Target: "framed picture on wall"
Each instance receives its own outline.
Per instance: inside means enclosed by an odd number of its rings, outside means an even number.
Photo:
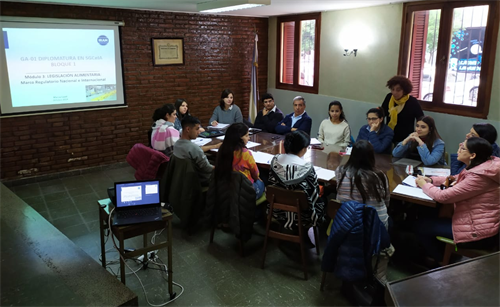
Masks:
[[[153,64],[154,66],[171,65],[184,65],[184,57],[183,38],[151,38],[152,50]]]

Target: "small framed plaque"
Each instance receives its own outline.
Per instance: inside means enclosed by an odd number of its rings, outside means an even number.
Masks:
[[[184,59],[183,38],[152,38],[151,42],[152,46],[153,66],[171,65],[184,65]]]

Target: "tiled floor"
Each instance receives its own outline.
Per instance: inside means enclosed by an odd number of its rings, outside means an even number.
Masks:
[[[237,241],[232,234],[216,231],[214,244],[209,244],[209,231],[205,230],[189,236],[177,227],[178,220],[174,219],[173,244],[173,280],[184,287],[184,293],[170,305],[187,306],[229,305],[242,306],[313,306],[343,306],[351,304],[339,293],[341,283],[329,275],[327,287],[323,293],[319,290],[321,275],[321,256],[316,256],[314,248],[307,253],[309,274],[309,280],[303,280],[298,246],[283,244],[278,247],[273,244],[269,244],[265,270],[260,269],[263,239],[261,235],[255,235],[245,246],[247,257],[239,258]],[[112,186],[115,181],[125,181],[134,180],[134,170],[127,165],[119,168],[10,188],[20,197],[35,209],[77,245],[99,262],[100,251],[97,200],[107,198],[106,188]],[[145,286],[151,304],[160,304],[168,300],[167,285],[161,272],[153,269],[138,270],[137,274]],[[138,278],[131,274],[127,276],[127,286],[138,294],[140,306],[148,306]],[[392,280],[407,276],[406,271],[389,267],[388,279]],[[107,245],[107,260],[118,260],[117,255],[109,239]],[[140,247],[140,240],[127,240],[127,248]],[[166,251],[161,251],[158,256],[166,263]],[[110,271],[118,272],[118,265],[110,265]],[[135,269],[138,265],[129,260],[130,266]],[[181,289],[174,286],[174,291],[180,295]],[[321,246],[325,247],[325,239],[323,235]],[[256,232],[264,232],[258,226]]]

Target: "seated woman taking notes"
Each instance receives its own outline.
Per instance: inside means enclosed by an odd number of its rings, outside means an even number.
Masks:
[[[444,156],[445,150],[445,144],[440,137],[432,117],[428,116],[424,116],[417,121],[415,131],[402,141],[397,144],[392,153],[393,156],[397,158],[408,158],[422,161],[427,166],[437,164],[442,165],[446,165]]]
[[[209,121],[209,125],[215,126],[219,124],[219,123],[224,124],[243,123],[243,117],[240,108],[234,104],[234,97],[233,93],[230,89],[226,89],[221,93],[220,105],[215,108],[211,117]]]
[[[263,181],[259,177],[259,170],[251,152],[245,147],[249,140],[249,129],[244,123],[234,123],[227,130],[222,144],[218,152],[217,161],[214,174],[217,181],[222,180],[230,180],[232,171],[238,171],[244,174],[251,182],[256,192],[256,199],[260,198],[264,192],[265,188]]]
[[[372,108],[366,113],[368,124],[361,127],[356,141],[362,140],[366,140],[370,142],[373,146],[375,153],[379,153],[390,154],[392,147],[392,141],[394,134],[393,130],[384,124],[384,110],[380,108]]]
[[[483,249],[498,244],[498,237],[492,238],[498,234],[500,225],[500,158],[491,156],[492,152],[492,147],[490,143],[482,138],[473,137],[466,140],[458,151],[458,160],[464,163],[467,167],[456,176],[431,178],[418,176],[415,183],[422,188],[423,192],[441,204],[449,204],[454,206],[454,211],[452,219],[440,219],[418,220],[415,231],[430,256],[439,262],[442,258],[443,247],[435,237],[441,236],[453,239],[455,243],[475,242],[469,244],[468,248]],[[446,181],[451,182],[446,189],[442,190],[440,188]]]
[[[303,158],[310,144],[310,138],[308,134],[301,130],[297,130],[287,134],[284,143],[285,154],[278,154],[270,161],[269,184],[289,190],[304,190],[309,203],[308,210],[301,212],[301,219],[304,227],[308,227],[313,226],[322,221],[324,217],[324,203],[319,194],[319,187],[316,174],[313,166],[310,162],[306,162]],[[273,213],[274,218],[285,228],[291,230],[298,230],[298,215],[275,209]]]
[[[329,118],[322,121],[319,128],[318,136],[318,140],[324,145],[336,145],[340,146],[347,147],[350,141],[351,134],[349,125],[346,120],[342,105],[339,101],[334,101],[330,103],[328,108],[329,112]]]

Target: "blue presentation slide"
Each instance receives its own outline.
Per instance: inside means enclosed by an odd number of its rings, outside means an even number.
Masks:
[[[116,76],[115,47],[114,30],[82,29],[56,29],[42,28],[38,29],[18,28],[4,28],[3,33],[8,73],[13,107],[19,107],[45,105],[52,105],[82,102],[107,101],[116,100],[117,81]]]

